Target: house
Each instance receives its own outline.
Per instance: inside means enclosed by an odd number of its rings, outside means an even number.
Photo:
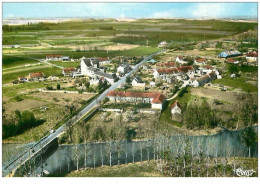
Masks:
[[[200,65],[198,66],[206,65],[207,60],[204,58],[198,58],[200,59],[195,59],[194,64],[195,65]]]
[[[153,59],[149,59],[151,60],[147,61],[149,64],[155,64],[157,61]]]
[[[107,80],[108,83],[112,85],[114,83],[119,80],[118,79],[118,78],[115,73],[111,74],[105,73],[101,71],[96,71],[95,73],[95,77],[96,76],[101,79],[103,80],[103,79]]]
[[[195,71],[193,67],[191,66],[181,66],[177,68],[157,69],[155,70],[153,74],[155,79],[161,79],[166,80],[166,77],[172,76],[176,76],[181,75],[187,73],[185,74],[189,74],[189,75],[194,73]]]
[[[107,65],[111,63],[111,59],[110,61],[109,57],[105,57],[103,58],[98,58],[99,64],[102,65]]]
[[[174,115],[180,115],[181,113],[181,107],[177,100],[175,100],[171,105],[171,114]]]
[[[85,75],[88,76],[92,78],[96,76],[100,79],[104,79],[103,78],[110,84],[112,84],[118,80],[118,78],[115,73],[111,74],[105,73],[104,69],[100,69],[100,65],[98,59],[96,58],[82,58],[81,63],[81,75]]]
[[[249,52],[246,54],[246,58],[247,62],[256,62],[258,58],[258,52],[256,51],[252,51],[254,52]]]
[[[213,71],[211,70],[215,69],[210,65],[205,65],[207,66],[203,66],[203,68],[199,68],[200,70],[200,74],[203,74],[201,75],[206,74],[207,74],[211,72]]]
[[[44,79],[45,76],[44,73],[40,72],[37,72],[33,73],[29,73],[28,78],[27,76],[28,80],[35,80],[36,81]]]
[[[56,54],[52,54],[54,55],[46,55],[46,60],[55,61],[62,60],[62,55]]]
[[[62,56],[62,61],[69,61],[70,60],[69,56]]]
[[[55,81],[59,80],[59,77],[54,76],[50,76],[46,79],[51,81]]]
[[[62,71],[63,76],[73,76],[73,73],[77,70],[74,68],[64,68]]]
[[[175,61],[180,64],[184,64],[188,63],[186,60],[185,62],[183,56],[177,56]]]
[[[158,46],[160,48],[165,48],[167,46],[167,42],[165,41],[163,41],[159,43]]]
[[[18,76],[18,81],[22,83],[28,82],[29,81],[27,77],[20,76],[19,78]]]
[[[122,64],[117,68],[117,72],[120,73],[124,74],[130,72],[131,68],[130,68],[129,64]]]
[[[225,62],[229,64],[239,64],[239,61],[232,58],[228,58]]]
[[[198,78],[195,78],[195,77],[191,79],[190,85],[194,87],[197,87],[202,86],[207,83],[217,78],[217,73],[214,71],[213,71],[208,74],[202,76]]]
[[[150,82],[150,87],[155,87],[156,86],[155,82],[151,81],[153,82]]]
[[[11,48],[20,48],[20,45],[16,44],[11,46],[13,47]]]
[[[134,89],[146,90],[145,89],[145,84],[140,77],[136,76],[136,78],[135,76],[132,82],[132,85]]]
[[[155,64],[157,65],[156,66],[164,67],[168,68],[169,67],[175,67],[176,65],[176,63],[171,61],[168,62],[160,63]]]
[[[100,84],[101,82],[101,80],[96,77],[92,77],[94,78],[90,79],[90,83],[91,87],[92,85],[96,86]]]
[[[242,55],[239,51],[235,50],[231,50],[229,51],[225,51],[221,52],[218,56],[220,58],[227,58],[234,57]]]
[[[155,109],[159,109],[162,110],[165,102],[166,98],[163,94],[159,93],[154,93],[136,92],[131,92],[115,91],[111,91],[106,94],[106,95],[110,100],[111,101],[118,102],[116,101],[135,102],[149,103],[151,104],[151,108]]]
[[[236,76],[236,74],[231,74],[230,76],[231,78],[235,78]]]

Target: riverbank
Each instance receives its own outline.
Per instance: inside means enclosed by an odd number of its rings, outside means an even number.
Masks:
[[[81,169],[78,171],[76,170],[66,174],[48,175],[51,177],[166,177],[168,176],[159,171],[156,160],[152,160],[150,161],[146,161],[134,163],[119,165],[99,167],[95,168]],[[252,176],[257,178],[258,174],[258,158],[238,157],[233,158],[227,158],[228,162],[226,167],[230,167],[225,171],[225,177],[238,177],[236,171],[235,174],[231,168],[234,162],[236,162],[236,169],[251,170],[255,171]],[[212,169],[209,173],[208,177],[214,177],[213,169],[215,168],[213,163],[209,165],[209,170]],[[218,169],[218,173],[217,177],[222,177],[222,168],[219,164]],[[206,177],[206,172],[199,176],[202,177]],[[217,158],[218,162],[222,162],[220,158]],[[192,177],[198,177],[195,173]],[[190,177],[190,175],[186,175],[186,177]]]

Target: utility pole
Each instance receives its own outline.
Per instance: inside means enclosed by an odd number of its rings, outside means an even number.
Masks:
[[[147,44],[147,48],[149,44],[149,40],[147,40],[146,42]]]

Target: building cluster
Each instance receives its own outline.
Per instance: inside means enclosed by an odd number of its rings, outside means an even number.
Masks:
[[[165,102],[166,98],[163,94],[159,93],[155,93],[135,92],[114,91],[109,91],[106,96],[111,100],[109,101],[120,102],[136,102],[145,103],[149,103],[151,104],[151,108],[155,109],[159,109],[162,110]]]

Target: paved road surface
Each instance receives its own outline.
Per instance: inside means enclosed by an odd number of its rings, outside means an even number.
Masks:
[[[56,138],[60,136],[66,129],[66,124],[64,124],[54,131],[55,132],[43,138],[38,142],[29,150],[21,154],[19,157],[3,168],[2,175],[4,176],[8,175],[11,171],[18,167],[22,162],[26,162],[29,158],[30,159],[32,155],[37,153],[41,151],[41,148],[45,146]],[[111,91],[115,90],[120,84],[125,82],[127,76],[129,76],[135,72],[143,63],[147,61],[154,56],[164,51],[165,50],[161,50],[161,51],[155,53],[148,56],[142,61],[138,64],[128,73],[126,75],[111,86],[98,97],[94,100],[75,116],[69,121],[73,124],[80,120],[80,119],[90,111],[96,106],[97,106],[99,102],[103,100],[108,92]],[[34,151],[33,153],[30,151]]]

